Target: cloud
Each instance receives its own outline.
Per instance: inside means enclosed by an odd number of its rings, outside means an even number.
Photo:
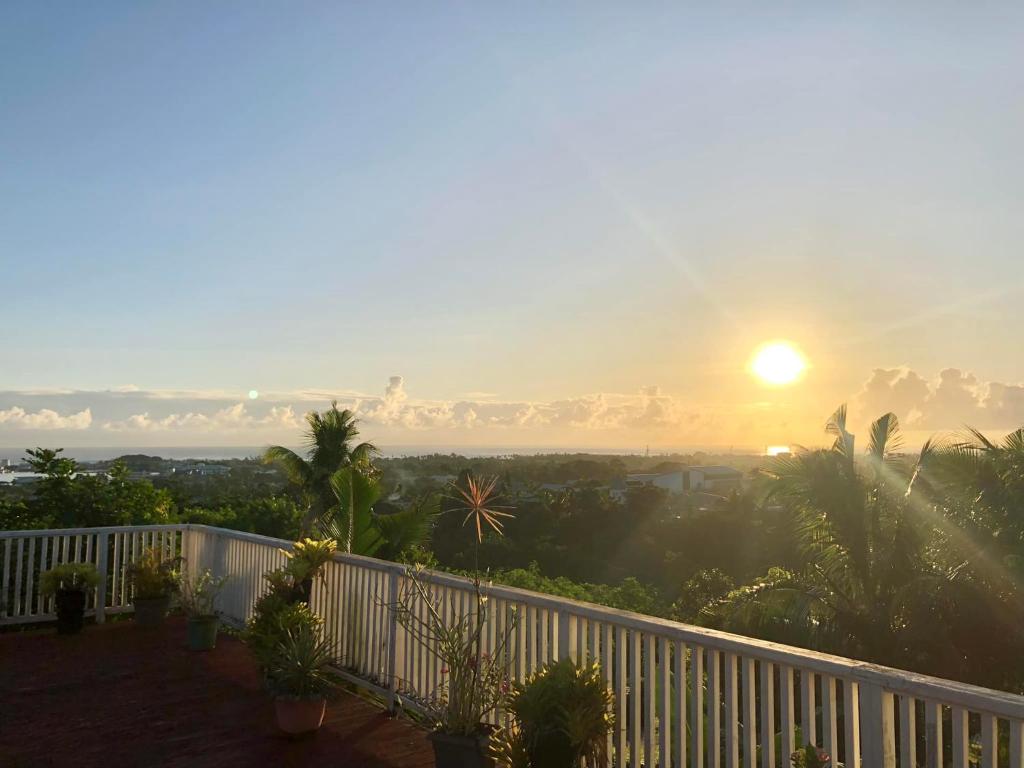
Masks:
[[[44,408],[34,412],[30,412],[19,406],[14,406],[4,410],[0,410],[0,428],[48,430],[84,430],[89,428],[92,423],[92,414],[89,408],[63,416],[55,410]]]
[[[957,429],[967,424],[980,429],[1001,430],[1014,429],[1024,424],[1024,386],[997,382],[982,382],[974,374],[955,368],[945,368],[930,382],[909,368],[875,369],[857,397],[858,411],[865,417],[873,418],[886,412],[893,411],[905,426],[912,429],[933,430]]]
[[[108,421],[102,425],[105,430],[115,432],[146,431],[197,431],[201,432],[222,431],[232,431],[256,429],[290,429],[298,427],[299,423],[291,406],[273,406],[265,415],[258,417],[251,415],[243,403],[237,403],[208,415],[198,412],[174,413],[161,417],[152,417],[149,412],[133,414],[122,420]]]

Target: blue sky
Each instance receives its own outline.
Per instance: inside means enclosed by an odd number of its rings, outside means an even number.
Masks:
[[[267,417],[271,409],[320,407],[332,395],[357,404],[384,441],[636,445],[808,441],[839,401],[895,409],[922,431],[975,422],[997,430],[1024,422],[1019,327],[1024,268],[1021,258],[1024,109],[1024,9],[1010,5],[735,5],[712,9],[683,4],[8,3],[0,9],[0,327],[0,445],[43,439],[84,444],[225,441],[216,414],[243,402],[248,418],[230,440],[284,439],[297,423]],[[768,390],[745,373],[756,344],[775,337],[795,341],[811,361],[808,375],[795,387]]]

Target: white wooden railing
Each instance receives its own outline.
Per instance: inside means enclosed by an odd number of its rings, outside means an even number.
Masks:
[[[1024,697],[632,613],[501,586],[487,586],[489,607],[485,641],[491,650],[511,627],[509,673],[520,681],[547,661],[567,657],[600,663],[614,694],[617,729],[610,738],[609,765],[652,768],[788,768],[790,754],[805,743],[818,744],[849,768],[970,768],[1024,768]],[[89,605],[98,622],[108,614],[130,610],[131,591],[124,578],[124,566],[152,543],[185,558],[189,568],[229,576],[218,606],[228,623],[243,625],[264,588],[262,574],[283,564],[289,541],[198,525],[182,525],[10,532],[0,532],[0,625],[52,620],[52,606],[38,596],[38,574],[55,563],[73,560],[96,563],[102,581]],[[409,590],[409,577],[403,565],[338,553],[314,588],[311,605],[323,618],[343,675],[385,697],[393,705],[416,707],[436,692],[442,678],[440,662],[396,621],[388,606]],[[468,613],[474,606],[472,582],[449,574],[427,573],[434,599],[449,613]]]

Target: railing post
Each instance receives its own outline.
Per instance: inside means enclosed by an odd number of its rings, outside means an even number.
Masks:
[[[859,687],[861,731],[862,743],[861,747],[862,765],[866,768],[896,768],[896,757],[894,715],[894,698],[892,693],[886,691],[877,683],[860,683]]]
[[[396,567],[388,570],[389,576],[388,621],[387,662],[388,710],[393,713],[397,710],[398,698],[397,661],[397,641],[398,623],[396,607],[398,603],[400,572]]]
[[[109,535],[107,531],[103,531],[97,535],[97,567],[99,578],[95,599],[95,623],[100,624],[105,622],[105,613],[107,598],[108,572],[108,561]]]

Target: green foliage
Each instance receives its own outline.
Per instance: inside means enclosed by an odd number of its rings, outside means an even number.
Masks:
[[[273,589],[259,599],[243,633],[243,639],[252,651],[259,665],[264,671],[268,670],[277,649],[284,639],[300,627],[307,626],[321,626],[322,620],[305,603],[292,601],[286,596]]]
[[[280,550],[289,559],[284,569],[296,584],[320,576],[327,563],[331,561],[337,548],[337,541],[329,538],[321,540],[306,538],[293,543],[292,550]]]
[[[606,762],[608,734],[614,729],[613,700],[599,665],[581,666],[568,659],[546,665],[524,684],[516,684],[508,705],[514,720],[514,729],[501,732],[492,742],[494,755],[500,768],[569,768],[583,763],[601,765]]]
[[[209,569],[205,569],[195,579],[191,579],[182,573],[179,584],[181,606],[186,615],[196,618],[216,616],[215,601],[218,594],[227,580],[228,576],[214,577]]]
[[[696,623],[706,607],[729,594],[734,588],[734,582],[725,572],[718,568],[701,570],[686,581],[681,589],[679,598],[674,602],[670,610],[673,619],[686,623]]]
[[[174,594],[177,590],[180,582],[179,567],[181,563],[181,557],[165,558],[159,547],[146,547],[136,561],[127,565],[126,574],[132,587],[135,599],[155,599]]]
[[[320,698],[326,695],[333,684],[327,667],[332,661],[330,642],[323,637],[320,623],[308,614],[295,614],[291,623],[279,638],[269,654],[266,669],[268,686],[275,695],[301,699]]]
[[[75,590],[85,592],[96,587],[99,582],[99,575],[93,565],[84,563],[66,563],[55,567],[42,573],[40,577],[39,593],[45,597],[50,597],[54,595],[60,590]]]
[[[73,460],[60,457],[61,449],[38,449],[27,452],[29,465],[45,477],[32,485],[32,495],[25,504],[24,515],[32,524],[28,527],[84,527],[173,523],[175,515],[173,500],[167,491],[155,489],[151,482],[131,480],[126,466],[121,462],[115,462],[106,474],[82,474]]]
[[[488,572],[488,578],[495,583],[567,598],[650,615],[663,616],[668,613],[655,587],[643,584],[636,578],[627,578],[617,585],[577,582],[565,577],[550,578],[542,574],[538,563],[532,562],[527,569],[520,568]]]

